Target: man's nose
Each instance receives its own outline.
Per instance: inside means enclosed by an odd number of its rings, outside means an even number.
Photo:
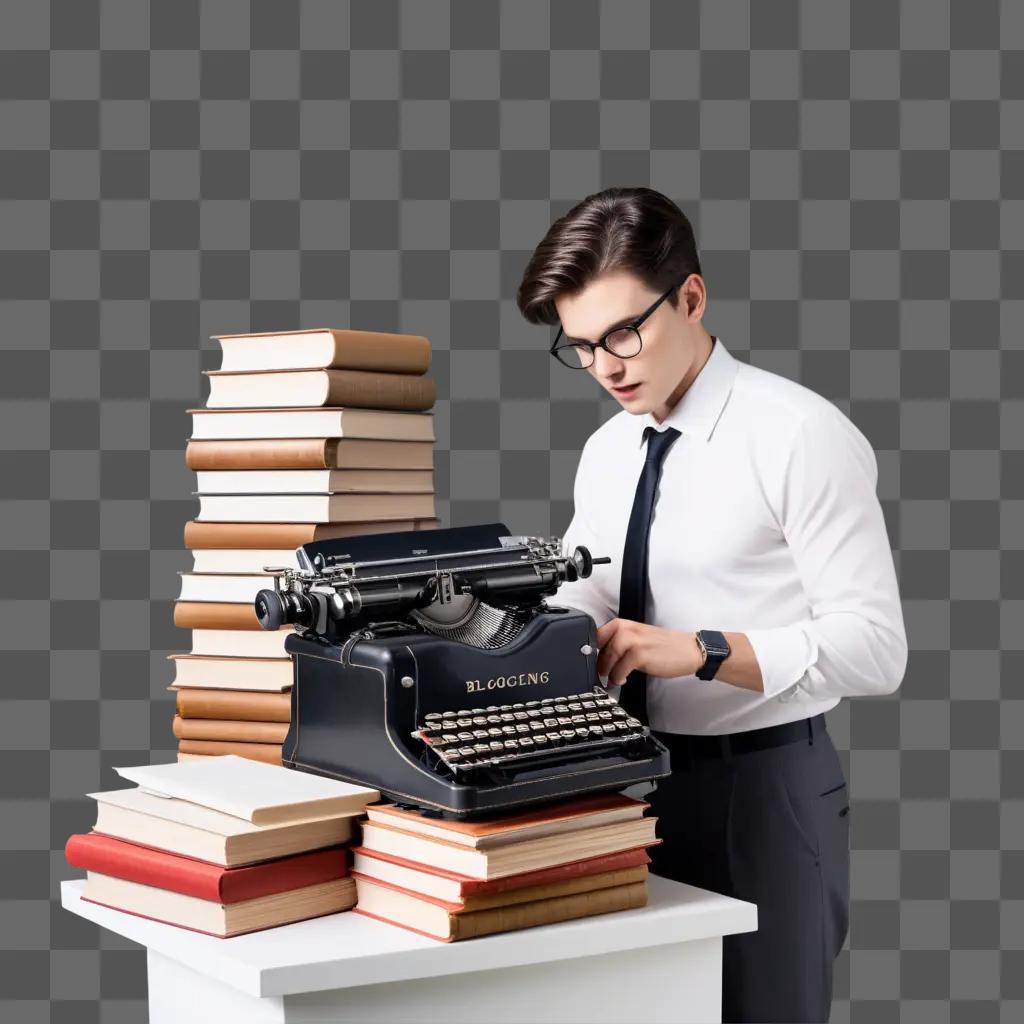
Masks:
[[[603,379],[607,379],[621,374],[623,367],[623,361],[603,348],[597,348],[594,352],[594,361],[592,368],[596,376]]]

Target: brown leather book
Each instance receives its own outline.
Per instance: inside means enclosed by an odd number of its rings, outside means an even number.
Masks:
[[[240,742],[267,744],[282,744],[290,727],[288,723],[255,721],[200,719],[186,719],[175,714],[172,724],[172,730],[175,737],[185,740],[202,740]]]
[[[433,443],[426,441],[397,441],[354,438],[282,438],[278,439],[218,440],[189,440],[186,450],[186,464],[190,470],[326,469],[343,468],[434,469]]]
[[[406,887],[397,879],[381,878],[353,868],[352,876],[392,886],[418,898],[446,902],[459,907],[459,913],[472,912],[539,900],[571,895],[624,885],[647,882],[648,868],[644,863],[633,867],[584,874],[536,885],[526,886],[488,894],[470,895],[460,900],[445,901],[443,897],[435,896]]]
[[[184,530],[184,543],[186,548],[255,549],[298,547],[308,543],[342,537],[437,528],[438,517],[379,521],[316,523],[187,521]]]
[[[357,890],[357,904],[352,911],[445,941],[454,941],[645,906],[648,901],[646,880],[586,892],[475,911],[461,911],[457,905],[413,895],[384,882],[365,880],[354,873]]]
[[[321,407],[342,407],[391,411],[425,412],[433,408],[436,397],[436,385],[432,378],[416,375],[340,369],[320,369],[235,373],[213,370],[203,371],[211,385],[206,405],[210,409]]]
[[[232,754],[274,764],[282,764],[282,747],[280,743],[276,744],[188,739],[179,739],[178,753],[212,755],[227,755]]]
[[[183,687],[176,690],[176,706],[177,716],[186,720],[203,719],[261,722],[289,723],[291,719],[291,691],[280,692],[236,691]]]
[[[180,628],[193,629],[230,629],[258,631],[262,629],[257,618],[253,603],[177,601],[174,606],[174,624]]]
[[[220,343],[222,351],[222,370],[239,371],[332,367],[398,373],[423,374],[430,368],[431,348],[428,338],[422,336],[347,329],[313,328],[292,331],[218,335],[210,336]]]

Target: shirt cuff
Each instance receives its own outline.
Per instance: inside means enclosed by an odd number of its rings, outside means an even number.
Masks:
[[[816,641],[804,624],[795,623],[785,626],[748,630],[745,634],[753,650],[759,665],[763,681],[763,693],[769,697],[779,696],[783,700],[791,699],[795,694],[795,686],[817,659],[819,650]]]

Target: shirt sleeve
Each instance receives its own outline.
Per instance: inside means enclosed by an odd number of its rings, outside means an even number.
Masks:
[[[761,669],[764,693],[786,701],[805,694],[820,698],[892,693],[901,683],[906,667],[908,649],[894,563],[881,506],[876,494],[877,460],[868,440],[840,410],[834,407],[810,414],[802,423],[784,460],[784,470],[771,499],[806,595],[812,616],[788,625],[745,631]]]
[[[566,558],[579,545],[587,547],[593,555],[604,555],[603,544],[585,512],[591,501],[597,500],[597,495],[587,493],[586,452],[585,447],[577,468],[574,486],[574,515],[562,538],[561,554]],[[616,613],[608,604],[601,585],[601,572],[609,567],[601,565],[594,568],[590,577],[561,584],[551,603],[574,608],[589,613],[598,628],[614,618]]]

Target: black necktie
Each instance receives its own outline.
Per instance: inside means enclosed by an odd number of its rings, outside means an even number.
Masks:
[[[643,433],[647,443],[646,460],[637,485],[624,546],[620,587],[619,618],[644,622],[648,579],[648,543],[652,516],[663,459],[670,447],[680,435],[679,431],[670,427],[661,432],[648,425]],[[647,673],[634,669],[622,685],[619,702],[621,707],[647,725]]]

